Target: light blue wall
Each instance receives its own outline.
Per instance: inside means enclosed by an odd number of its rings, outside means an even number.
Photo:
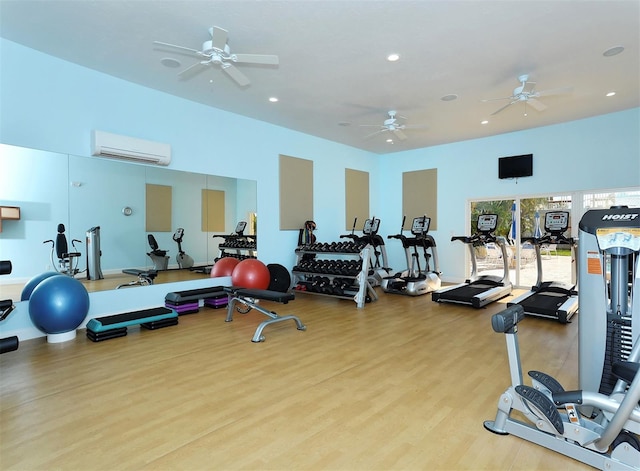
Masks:
[[[468,234],[468,220],[465,215],[468,200],[483,198],[508,198],[552,193],[565,194],[576,191],[632,187],[640,187],[640,107],[627,111],[551,126],[394,154],[380,157],[380,175],[384,176],[385,197],[381,204],[381,217],[385,220],[398,219],[402,206],[402,172],[431,168],[438,168],[438,230],[432,233],[437,242],[442,271],[445,276],[460,280],[466,276],[464,259],[466,250],[461,243],[450,243],[451,236]],[[498,157],[529,153],[534,154],[534,176],[515,180],[498,180]],[[387,250],[393,263],[402,256],[389,244]]]
[[[7,144],[89,157],[91,131],[95,129],[151,140],[170,143],[172,147],[172,162],[170,168],[258,181],[257,194],[260,229],[260,257],[266,262],[292,266],[295,260],[293,253],[298,237],[297,231],[279,231],[279,188],[278,155],[284,154],[314,161],[315,204],[313,218],[319,222],[322,237],[331,238],[344,231],[344,168],[350,168],[370,172],[371,178],[372,212],[376,209],[376,196],[378,192],[377,157],[366,152],[202,105],[130,83],[51,57],[0,38],[0,141]]]
[[[472,198],[509,197],[542,193],[640,186],[640,108],[569,123],[487,138],[380,156],[184,100],[111,77],[40,53],[0,38],[0,143],[84,156],[90,155],[90,136],[93,129],[171,143],[174,169],[257,180],[260,258],[266,263],[280,263],[290,268],[293,264],[297,231],[279,231],[279,208],[278,155],[282,154],[312,160],[314,164],[314,215],[320,240],[331,241],[344,231],[345,209],[344,168],[370,172],[370,211],[382,219],[381,235],[396,233],[401,220],[402,172],[432,168],[438,168],[438,231],[432,233],[438,243],[441,267],[445,277],[455,279],[465,277],[464,251],[449,242],[451,234],[465,234],[467,201]],[[497,156],[534,153],[534,176],[514,182],[497,180]],[[401,267],[404,257],[390,241],[387,247],[392,267]],[[10,318],[0,329],[1,333],[25,328]],[[346,310],[354,307],[345,303]]]

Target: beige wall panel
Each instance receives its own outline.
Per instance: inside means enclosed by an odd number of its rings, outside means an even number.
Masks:
[[[431,218],[430,227],[430,231],[437,230],[437,168],[417,171],[407,172],[403,172],[403,182],[402,186],[403,196],[402,204],[403,208],[403,213],[407,218],[404,228],[410,228],[411,223],[415,217],[419,217],[425,215]]]
[[[202,189],[202,232],[225,232],[225,192],[220,190],[216,190]]]
[[[357,230],[362,228],[366,219],[370,218],[369,209],[369,173],[366,172],[345,168],[345,229],[349,231],[353,228],[353,222],[357,217],[357,223],[356,228]]]
[[[313,161],[282,155],[279,156],[280,222],[280,230],[297,230],[304,227],[304,222],[313,219]]]
[[[146,232],[172,232],[172,187],[164,185],[146,184]]]

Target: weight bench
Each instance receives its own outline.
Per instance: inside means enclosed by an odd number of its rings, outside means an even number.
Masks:
[[[122,287],[134,286],[138,285],[142,286],[151,285],[153,284],[154,280],[157,276],[157,270],[153,269],[148,270],[136,269],[125,269],[121,271],[126,274],[136,275],[138,278],[137,280],[126,283],[121,284],[116,287],[116,289],[120,289]]]
[[[261,342],[265,340],[262,332],[266,326],[286,320],[294,320],[298,330],[306,331],[306,326],[302,323],[298,317],[292,315],[280,316],[276,313],[265,309],[257,304],[258,299],[286,304],[295,298],[294,294],[275,291],[245,288],[231,286],[223,288],[229,295],[226,322],[231,322],[233,319],[233,312],[235,307],[240,313],[247,313],[253,308],[270,318],[271,319],[261,323],[256,330],[252,339],[254,343]],[[244,310],[236,307],[238,303],[244,304],[248,309]]]
[[[164,307],[160,307],[95,318],[88,321],[86,328],[86,334],[89,339],[96,342],[127,335],[127,327],[134,325],[139,325],[144,328],[149,330],[153,330],[178,324],[178,312]]]
[[[222,286],[211,287],[168,293],[165,297],[165,306],[178,312],[179,315],[199,312],[200,304],[200,300],[203,300],[203,305],[217,309],[228,306],[228,296],[226,291],[224,291]]]

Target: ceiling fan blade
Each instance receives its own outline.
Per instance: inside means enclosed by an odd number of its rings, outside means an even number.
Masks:
[[[200,56],[201,56],[205,55],[201,51],[194,49],[186,47],[158,41],[154,41],[154,44],[178,49],[190,52]]]
[[[490,115],[493,116],[499,113],[505,109],[513,104],[518,102],[518,100],[514,100],[505,105]]]
[[[227,43],[228,35],[228,31],[216,26],[212,27],[212,47],[221,51],[224,51],[225,47]]]
[[[527,103],[533,108],[538,111],[543,111],[548,108],[547,107],[546,105],[539,101],[534,98],[530,98],[524,103]]]
[[[384,128],[386,129],[381,129],[365,136],[364,139],[368,139],[372,138],[372,137],[377,135],[388,131],[388,129]]]
[[[483,102],[487,102],[505,100],[511,100],[514,98],[511,96],[507,97],[506,97],[487,99],[482,99],[479,101]]]
[[[572,93],[574,88],[575,87],[562,87],[564,88],[559,88],[540,91],[535,94],[537,96],[545,96],[556,95]]]
[[[192,65],[179,72],[177,75],[181,78],[187,78],[188,75],[192,76],[201,71],[205,68],[202,66],[206,64],[206,62],[197,62]]]
[[[221,65],[224,71],[239,85],[242,86],[248,86],[250,83],[250,79],[234,66],[232,64],[225,63]]]
[[[374,127],[383,128],[385,127],[380,125],[374,124],[361,124],[358,126],[363,127]]]
[[[393,134],[401,140],[403,140],[407,139],[407,137],[401,129],[400,129],[397,128],[392,130]]]
[[[269,65],[279,65],[279,59],[277,55],[246,54],[232,54],[230,58],[233,62],[240,63],[264,64]]]

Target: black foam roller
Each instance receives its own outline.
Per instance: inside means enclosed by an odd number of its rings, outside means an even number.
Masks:
[[[14,336],[0,339],[0,354],[1,354],[17,350],[19,345],[19,341],[17,336]]]
[[[11,261],[5,260],[1,261],[0,262],[0,275],[10,274],[12,271],[12,265]]]

